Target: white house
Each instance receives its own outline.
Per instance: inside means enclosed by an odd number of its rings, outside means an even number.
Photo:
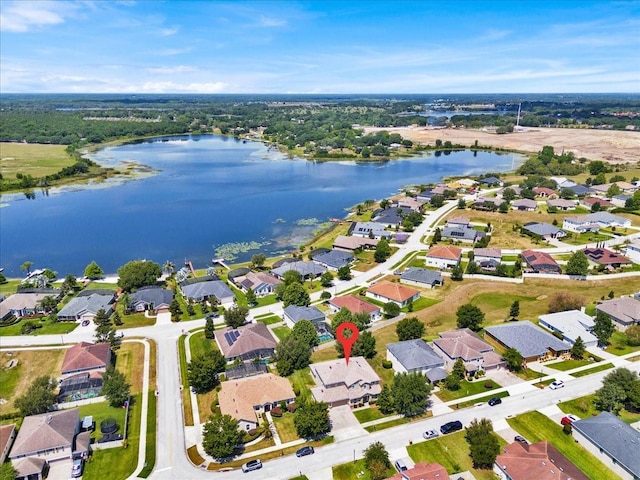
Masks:
[[[542,315],[539,318],[539,324],[553,332],[558,332],[562,335],[564,340],[573,345],[579,336],[587,348],[597,346],[598,342],[597,338],[592,332],[594,326],[594,322],[593,318],[578,310],[571,310]]]
[[[625,256],[635,263],[640,263],[640,239],[637,239],[624,247],[623,252]]]

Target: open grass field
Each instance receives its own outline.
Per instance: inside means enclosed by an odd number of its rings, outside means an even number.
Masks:
[[[74,330],[78,327],[78,323],[74,322],[53,322],[43,317],[36,317],[32,319],[23,319],[12,325],[0,327],[0,337],[5,336],[11,336],[22,335],[21,330],[22,327],[26,321],[31,320],[37,323],[41,328],[32,331],[31,335],[61,335],[66,334]]]
[[[616,330],[613,334],[609,341],[610,343],[605,350],[609,353],[617,355],[623,355],[634,352],[640,350],[640,346],[635,346],[628,343],[627,337],[623,332]]]
[[[142,392],[142,382],[144,371],[144,345],[137,342],[130,342],[124,341],[117,353],[116,368],[126,376],[127,380],[131,385],[131,390],[132,394],[137,394]]]
[[[454,433],[438,437],[434,439],[414,444],[407,447],[407,450],[410,456],[415,462],[422,461],[430,463],[435,462],[439,463],[446,468],[450,475],[464,471],[470,471],[477,480],[495,480],[492,470],[486,470],[474,469],[469,454],[469,446],[465,439],[465,432],[461,431]],[[500,443],[501,448],[505,446],[506,442],[501,438],[496,436]]]
[[[586,475],[593,480],[616,480],[620,478],[615,474],[584,448],[575,442],[572,436],[564,434],[561,424],[557,424],[541,413],[534,411],[506,419],[512,428],[532,442],[547,440],[559,451],[564,455]]]
[[[60,371],[66,349],[58,349],[13,351],[15,352],[4,351],[0,353],[0,397],[8,401],[0,405],[0,415],[15,411],[14,400],[25,393],[33,380],[40,376],[48,376],[56,378],[60,375]],[[13,359],[18,360],[18,365],[8,370],[7,365]]]
[[[594,402],[595,394],[591,394],[586,396],[563,402],[558,404],[558,407],[564,412],[568,414],[574,414],[583,419],[595,416],[601,412],[594,407]],[[626,423],[634,423],[640,420],[640,412],[631,412],[623,408],[619,413],[619,418]]]
[[[66,146],[60,145],[33,144],[0,142],[0,169],[5,177],[13,179],[18,172],[38,177],[55,174],[63,168],[72,165],[76,162],[65,152]]]

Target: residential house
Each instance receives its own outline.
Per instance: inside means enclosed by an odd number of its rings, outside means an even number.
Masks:
[[[626,194],[620,194],[618,195],[614,195],[614,196],[610,198],[610,201],[614,206],[622,208],[626,207],[626,203],[629,199],[633,198],[632,195]]]
[[[213,276],[206,276],[186,280],[180,283],[180,285],[183,295],[190,301],[198,303],[212,298],[221,304],[229,304],[235,302],[235,296],[226,283]]]
[[[34,415],[25,417],[9,455],[10,460],[15,460],[27,457],[35,457],[49,461],[72,457],[74,453],[74,441],[79,431],[80,423],[78,407],[73,409],[54,411],[38,415]]]
[[[579,420],[572,423],[572,433],[575,440],[597,458],[606,466],[622,478],[626,480],[636,480],[640,478],[640,457],[639,453],[640,437],[640,432],[621,420],[613,414],[605,411],[594,417]]]
[[[401,225],[405,215],[410,213],[413,211],[409,208],[401,207],[397,207],[395,208],[379,209],[373,212],[373,222],[385,225],[389,227],[395,227]]]
[[[501,262],[501,248],[474,248],[473,251],[473,259],[476,264],[483,270],[494,271]]]
[[[342,250],[350,252],[353,252],[357,250],[371,249],[376,248],[377,244],[380,241],[377,239],[372,239],[367,237],[339,235],[334,241],[332,247],[337,250]]]
[[[536,201],[531,199],[523,198],[524,199],[519,199],[512,202],[511,205],[512,209],[520,211],[535,211],[538,205]]]
[[[349,235],[370,238],[378,239],[390,237],[392,232],[386,231],[386,225],[381,223],[373,222],[353,222],[349,228],[348,233]]]
[[[174,296],[173,291],[154,286],[141,287],[133,293],[129,295],[129,303],[127,307],[130,311],[142,312],[146,311],[150,311],[156,314],[162,311],[168,311],[169,307],[173,300]]]
[[[632,263],[629,259],[618,253],[607,249],[598,247],[599,248],[585,248],[583,251],[590,263],[597,266],[604,266],[612,268],[619,268],[623,266],[631,265]]]
[[[630,259],[634,263],[640,263],[640,239],[637,239],[623,247],[623,251],[624,255]]]
[[[271,411],[274,407],[278,407],[282,401],[288,405],[295,402],[295,394],[288,378],[278,376],[271,373],[267,373],[246,378],[222,382],[218,397],[220,410],[223,415],[229,415],[238,421],[240,430],[246,431],[256,428],[260,422],[262,413]]]
[[[522,188],[516,185],[512,185],[501,189],[496,193],[496,197],[497,197],[502,200],[503,199],[505,190],[509,189],[514,192],[516,196],[521,196],[522,192]]]
[[[606,196],[610,188],[615,184],[624,194],[633,194],[637,189],[637,187],[630,183],[620,181],[622,182],[606,183],[607,184],[593,185],[591,186],[591,190],[597,195],[602,196]]]
[[[407,196],[405,196],[396,200],[391,204],[391,208],[400,208],[411,211],[420,212],[421,208],[424,203],[420,201],[416,198]]]
[[[545,240],[561,238],[567,234],[561,229],[551,224],[542,222],[530,222],[521,227],[522,233],[541,238]]]
[[[465,366],[467,372],[471,373],[481,370],[489,370],[504,365],[504,361],[500,355],[496,353],[491,345],[484,341],[475,333],[467,328],[440,332],[440,338],[433,340],[432,344],[434,352],[443,359],[446,368],[450,370],[458,359],[462,360]]]
[[[246,361],[253,360],[257,358],[262,359],[270,358],[273,354],[277,344],[276,340],[267,327],[262,323],[257,322],[241,326],[236,329],[229,327],[222,330],[215,330],[215,336],[216,342],[220,350],[229,363],[236,360]]]
[[[83,290],[74,298],[69,301],[58,313],[58,319],[65,321],[79,321],[81,322],[86,320],[93,321],[96,315],[99,310],[104,310],[109,317],[114,311],[115,291],[111,290],[101,289],[99,290]]]
[[[529,269],[534,273],[559,274],[562,272],[561,268],[558,263],[554,260],[552,256],[545,252],[541,252],[532,250],[523,250],[522,256]]]
[[[227,381],[239,379],[261,374],[268,373],[268,368],[266,364],[260,363],[249,362],[245,362],[238,365],[228,366],[226,370],[225,369],[225,374]]]
[[[316,307],[314,306],[303,306],[289,305],[283,309],[283,318],[289,327],[292,328],[295,324],[304,319],[313,323],[318,328],[320,324],[325,322],[326,318],[325,314]]]
[[[296,261],[294,262],[289,262],[271,270],[271,273],[278,278],[282,279],[285,273],[291,270],[296,271],[300,274],[303,279],[317,278],[327,271],[327,268],[311,261]]]
[[[558,193],[552,189],[544,187],[534,187],[533,190],[537,197],[543,198],[556,199],[558,198]]]
[[[0,425],[0,465],[4,462],[14,441],[16,434],[15,424],[11,424],[7,425]]]
[[[391,302],[395,303],[401,307],[405,307],[408,303],[416,301],[420,298],[420,291],[389,281],[381,281],[370,286],[366,293],[367,296],[386,303]]]
[[[624,330],[628,327],[634,324],[640,324],[640,300],[630,297],[621,297],[623,298],[614,299],[602,302],[596,306],[596,310],[607,314],[611,319],[618,330]]]
[[[593,318],[578,310],[565,311],[542,315],[538,317],[540,325],[552,331],[562,334],[563,340],[572,345],[574,344],[579,336],[587,348],[598,346],[598,339],[593,333],[594,322]]]
[[[385,480],[447,480],[449,476],[446,469],[438,463],[432,463],[418,462],[411,468],[397,473]]]
[[[472,227],[468,226],[450,226],[447,224],[442,230],[441,235],[443,239],[446,239],[464,242],[469,242],[474,243],[478,240],[486,235],[485,232],[483,232],[476,230]]]
[[[387,344],[387,352],[386,357],[387,361],[391,361],[395,373],[412,373],[417,372],[426,375],[428,371],[438,368],[441,369],[444,367],[444,362],[424,340],[420,339],[415,339]]]
[[[441,272],[415,267],[410,267],[403,272],[400,277],[400,282],[405,284],[412,285],[424,288],[433,288],[437,286],[442,286],[444,282]]]
[[[597,223],[603,228],[608,228],[612,227],[621,228],[626,228],[632,225],[629,219],[619,216],[614,215],[608,212],[595,212],[584,216],[588,221]]]
[[[80,342],[66,350],[61,370],[63,376],[76,374],[83,372],[90,372],[95,371],[104,372],[112,361],[112,352],[109,343],[98,343]]]
[[[57,289],[30,289],[28,290],[22,290],[4,299],[0,304],[0,318],[6,318],[10,315],[20,318],[34,315],[44,313],[44,309],[40,305],[41,301],[47,297],[52,297],[59,301],[61,294],[61,290]]]
[[[451,227],[454,228],[471,227],[471,224],[469,219],[465,217],[452,217],[448,219],[447,218],[445,226]]]
[[[591,210],[595,204],[599,204],[601,210],[606,210],[615,206],[609,201],[602,198],[596,197],[587,197],[578,201],[580,205]]]
[[[354,295],[336,296],[329,300],[329,306],[334,314],[338,312],[343,308],[345,308],[353,314],[362,313],[366,313],[370,315],[371,322],[374,322],[382,318],[381,308]]]
[[[501,188],[504,184],[504,182],[498,178],[494,176],[488,176],[490,177],[486,177],[479,179],[479,183],[484,186],[491,187],[500,186]]]
[[[346,405],[353,407],[366,405],[371,401],[377,399],[381,390],[380,379],[368,362],[361,356],[351,357],[347,365],[344,359],[340,359],[311,364],[310,368],[311,374],[317,386],[310,389],[315,402],[325,402],[331,407]]]
[[[468,178],[461,178],[463,179],[458,179],[448,183],[446,185],[449,189],[458,190],[473,190],[478,183],[478,182]]]
[[[514,442],[504,448],[504,453],[499,454],[495,461],[493,471],[501,480],[530,480],[534,479],[547,480],[589,480],[589,478],[546,440],[537,443],[525,445],[519,442]]]
[[[576,185],[565,187],[572,191],[575,196],[579,197],[583,197],[590,194],[592,192],[591,187],[585,185],[581,185],[577,184]]]
[[[234,283],[240,287],[245,292],[251,289],[258,298],[266,296],[274,293],[277,286],[283,282],[273,275],[265,272],[253,272],[251,271],[243,275],[234,278]]]
[[[558,199],[548,200],[546,203],[549,208],[554,208],[560,211],[570,211],[575,209],[577,205],[577,202],[573,200],[568,200],[560,198]]]
[[[50,468],[48,461],[44,459],[35,457],[26,457],[12,462],[14,468],[16,472],[15,480],[39,480],[47,478]]]
[[[471,203],[471,208],[478,210],[497,210],[503,202],[502,198],[492,197],[479,197]]]
[[[451,268],[460,264],[462,254],[462,250],[457,247],[445,245],[437,245],[430,248],[425,258],[425,265],[428,266],[440,269]]]
[[[601,227],[601,224],[591,219],[589,215],[582,215],[578,216],[567,217],[563,219],[563,224],[562,226],[563,230],[579,233],[598,232]]]
[[[348,266],[353,262],[354,258],[352,254],[339,250],[331,250],[325,253],[321,253],[313,256],[312,261],[332,271],[336,271],[343,267]]]
[[[577,185],[573,180],[568,179],[565,177],[550,177],[550,180],[554,181],[556,184],[558,189],[565,188],[570,188]]]
[[[537,327],[529,321],[519,321],[485,328],[485,339],[495,342],[503,348],[515,348],[522,356],[525,361],[541,361],[559,357],[563,357],[567,355],[571,347],[568,343],[560,340],[553,335]]]

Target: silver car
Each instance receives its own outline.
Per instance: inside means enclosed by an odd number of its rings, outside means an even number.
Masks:
[[[423,433],[423,438],[428,439],[434,438],[439,436],[439,433],[435,430],[427,430],[427,431]]]

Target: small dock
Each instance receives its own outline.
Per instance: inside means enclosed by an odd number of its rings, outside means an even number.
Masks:
[[[220,265],[228,270],[230,270],[230,267],[226,264],[224,259],[222,258],[214,258],[213,260],[212,258],[212,263],[215,267],[215,265]]]

